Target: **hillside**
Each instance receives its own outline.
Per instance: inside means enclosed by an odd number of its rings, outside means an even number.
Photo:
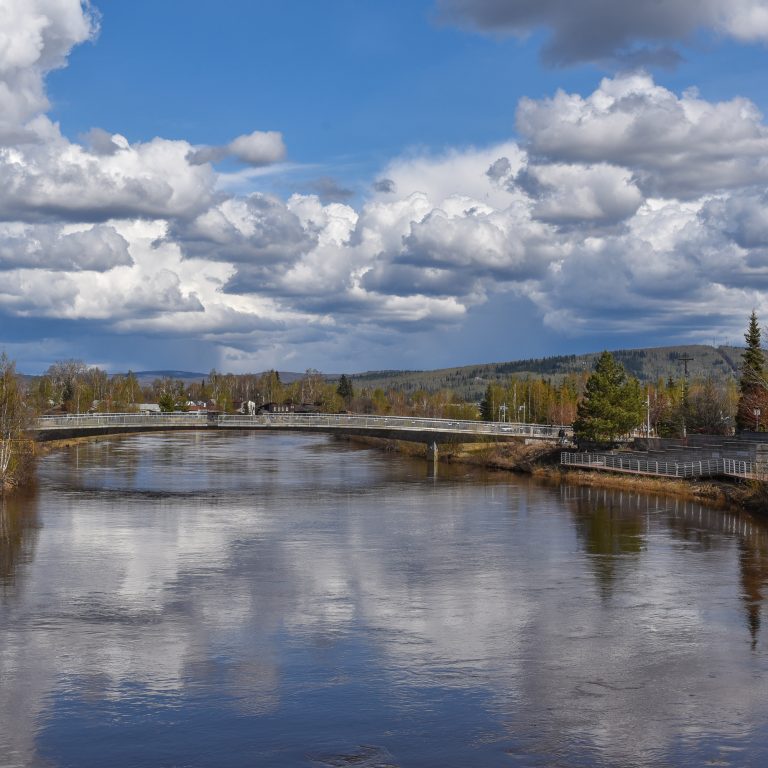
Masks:
[[[567,355],[506,362],[481,364],[427,371],[374,371],[351,375],[356,387],[394,389],[411,392],[421,389],[431,392],[445,388],[470,401],[478,401],[489,383],[515,376],[549,377],[555,380],[567,374],[591,370],[599,352],[580,355]],[[711,376],[718,380],[737,377],[741,362],[742,349],[734,347],[699,345],[684,345],[667,347],[612,351],[613,355],[622,363],[627,371],[642,382],[656,381],[660,378],[681,378],[684,371],[683,357],[693,358],[688,362],[689,377],[693,379]]]

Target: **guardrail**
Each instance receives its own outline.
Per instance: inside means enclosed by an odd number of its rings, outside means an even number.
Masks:
[[[765,479],[766,471],[754,462],[742,460],[722,458],[705,459],[686,462],[667,462],[645,459],[635,459],[630,457],[607,454],[577,453],[562,452],[561,457],[561,465],[584,467],[588,469],[667,477],[686,478],[722,476],[730,476],[748,479]]]
[[[572,428],[564,425],[551,426],[547,425],[391,416],[341,414],[298,414],[294,413],[253,415],[202,413],[154,413],[150,414],[87,414],[39,417],[36,428],[40,432],[80,429],[170,428],[191,427],[290,429],[340,431],[348,429],[396,432],[433,432],[437,434],[501,437],[524,437],[538,439],[554,440],[572,437]]]

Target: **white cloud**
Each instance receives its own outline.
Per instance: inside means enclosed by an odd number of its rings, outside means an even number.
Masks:
[[[229,152],[235,157],[245,163],[256,166],[266,165],[278,162],[285,158],[286,150],[281,133],[274,131],[254,131],[253,133],[239,136],[228,145]]]
[[[93,37],[98,27],[87,3],[76,0],[4,0],[0,7],[0,144],[30,135],[27,129],[27,121],[45,111],[48,106],[43,80],[47,72],[65,65],[67,56],[72,47]]]
[[[118,266],[130,266],[132,262],[126,240],[111,226],[99,225],[84,229],[51,225],[28,226],[24,225],[0,225],[0,270],[19,268],[74,272],[83,270],[106,271]]]
[[[215,177],[209,166],[193,166],[186,160],[191,145],[181,141],[171,141],[158,138],[131,146],[122,136],[112,135],[112,142],[118,149],[110,155],[92,154],[79,145],[70,143],[55,131],[41,144],[28,144],[18,148],[0,148],[0,174],[4,182],[0,190],[0,215],[8,220],[32,221],[57,218],[78,221],[102,221],[110,218],[139,216],[149,218],[191,216],[210,202]]]
[[[757,107],[748,100],[741,98],[715,103],[704,101],[693,90],[679,96],[657,84],[647,74],[633,74],[604,79],[597,90],[586,98],[560,91],[552,98],[538,100],[522,99],[517,112],[517,126],[531,154],[554,162],[609,163],[633,170],[639,187],[648,195],[694,198],[710,192],[768,181],[768,130]]]
[[[546,164],[542,165],[530,164],[525,173],[525,183],[536,202],[532,215],[539,220],[563,224],[578,222],[615,223],[632,216],[643,202],[643,195],[634,182],[633,174],[626,169],[601,163],[593,165]]]
[[[219,162],[228,157],[233,157],[249,166],[260,167],[274,164],[283,160],[286,154],[286,150],[281,133],[274,131],[255,131],[250,134],[239,136],[227,145],[221,146],[208,146],[198,147],[189,153],[189,161],[196,165]]]

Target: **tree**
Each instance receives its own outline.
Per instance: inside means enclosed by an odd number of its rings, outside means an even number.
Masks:
[[[493,418],[493,393],[491,385],[489,384],[486,389],[484,396],[480,403],[480,409],[481,419],[484,421],[491,421]]]
[[[641,424],[644,416],[644,397],[638,381],[632,377],[628,377],[622,365],[616,361],[610,353],[605,350],[596,361],[594,370],[586,383],[584,396],[577,408],[577,418],[573,426],[577,439],[595,442],[611,442]]]
[[[344,374],[342,374],[339,381],[337,389],[337,393],[343,400],[346,406],[348,406],[354,394],[354,390],[350,379]]]
[[[757,420],[756,411],[766,414],[765,408],[768,404],[768,395],[765,376],[765,356],[761,347],[761,331],[755,310],[751,313],[747,331],[744,336],[747,345],[742,357],[742,368],[740,382],[740,395],[736,417],[736,425],[738,430],[755,429]]]
[[[702,380],[694,381],[689,392],[685,417],[689,432],[728,435],[732,430],[732,414],[727,385],[716,381],[711,376]]]
[[[27,477],[31,469],[33,455],[31,442],[25,435],[29,415],[19,380],[13,363],[3,352],[0,356],[0,492],[9,487],[21,484]]]
[[[498,385],[492,384],[488,384],[485,394],[480,404],[481,419],[485,421],[495,421],[499,418],[498,411],[499,406],[504,402],[504,390]]]

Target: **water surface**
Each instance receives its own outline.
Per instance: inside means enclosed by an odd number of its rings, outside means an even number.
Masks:
[[[768,766],[768,656],[764,620],[768,590],[768,530],[759,521],[669,499],[577,488],[548,488],[513,476],[442,467],[435,478],[421,461],[353,446],[324,436],[240,433],[166,434],[100,440],[51,454],[42,461],[37,491],[6,503],[0,515],[0,766],[457,766]]]

